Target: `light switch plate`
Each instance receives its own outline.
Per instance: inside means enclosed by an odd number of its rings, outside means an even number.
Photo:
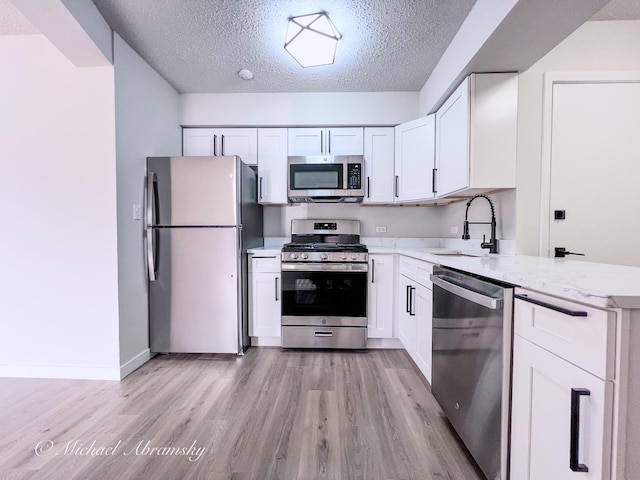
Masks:
[[[376,226],[376,233],[386,233],[387,231],[387,227],[385,226]]]
[[[141,220],[141,205],[139,204],[133,204],[133,219],[136,220]]]

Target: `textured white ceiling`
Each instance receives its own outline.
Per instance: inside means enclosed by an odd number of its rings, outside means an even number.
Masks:
[[[8,0],[0,0],[0,35],[11,35],[32,34],[36,34],[40,33],[38,29]]]
[[[590,19],[595,21],[618,20],[640,20],[640,0],[613,0],[606,5],[595,15]]]
[[[477,0],[161,0],[93,0],[97,7],[114,30],[181,93],[254,92],[390,91],[419,91]],[[334,65],[302,69],[283,48],[288,17],[326,11],[342,35]],[[251,81],[241,80],[236,73],[241,69],[250,69],[256,77]]]

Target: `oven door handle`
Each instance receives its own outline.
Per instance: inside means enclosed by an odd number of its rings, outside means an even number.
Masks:
[[[368,271],[368,263],[333,263],[319,264],[297,263],[281,263],[281,271],[292,271],[315,272],[330,272],[335,271],[352,273],[351,272],[357,273],[366,272]]]
[[[487,296],[473,291],[449,282],[438,276],[431,274],[430,278],[433,283],[443,289],[455,295],[493,310],[502,308],[503,300]]]

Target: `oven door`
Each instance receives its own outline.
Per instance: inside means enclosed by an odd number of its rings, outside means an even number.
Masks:
[[[282,264],[282,325],[367,326],[367,263],[361,264]]]

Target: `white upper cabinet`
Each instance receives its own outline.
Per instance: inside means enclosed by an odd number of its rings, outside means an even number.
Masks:
[[[240,157],[245,164],[252,165],[257,165],[257,128],[183,128],[183,155],[188,156],[213,156],[236,155]]]
[[[389,204],[394,202],[394,142],[395,132],[393,127],[371,127],[364,129],[364,151],[365,195],[363,201],[364,204]]]
[[[517,108],[517,97],[518,81],[517,74],[507,73],[497,74],[473,74],[465,79],[438,110],[435,115],[435,166],[436,170],[435,193],[438,198],[453,194],[466,196],[502,188],[515,188]]]
[[[434,199],[433,184],[435,119],[433,115],[428,115],[395,127],[395,203],[423,201]]]
[[[292,128],[288,129],[288,155],[293,156],[320,155],[363,155],[363,128],[359,127],[347,128],[330,128]]]
[[[259,128],[258,133],[258,195],[259,203],[264,204],[287,204],[287,128]]]

